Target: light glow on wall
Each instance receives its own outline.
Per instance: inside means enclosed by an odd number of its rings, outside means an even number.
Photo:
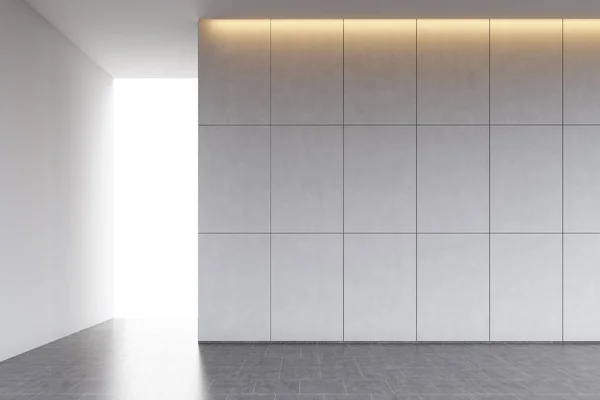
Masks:
[[[598,32],[600,29],[600,25],[599,20],[595,19],[568,19],[564,22],[568,22],[569,26],[582,31],[587,31]]]
[[[491,21],[491,27],[492,36],[498,44],[497,46],[504,46],[509,47],[512,51],[523,46],[533,45],[537,47],[537,50],[552,51],[553,43],[548,38],[555,38],[558,42],[562,37],[563,21],[559,19],[549,20],[521,20],[495,19]],[[517,47],[517,43],[522,45]]]
[[[588,20],[584,19],[578,20],[564,20],[564,31],[568,32],[569,40],[565,40],[565,47],[569,46],[570,47],[578,48],[581,53],[586,53],[593,58],[598,56],[595,45],[593,50],[589,47],[592,41],[597,43],[600,33],[600,24],[599,20]]]
[[[258,32],[259,33],[269,26],[265,24],[269,20],[201,20],[200,25],[201,28],[208,37],[224,39],[231,36],[239,36],[241,34],[245,35]]]

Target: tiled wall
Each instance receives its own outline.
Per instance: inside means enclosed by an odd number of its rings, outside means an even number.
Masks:
[[[199,191],[199,340],[204,341],[600,341],[600,51],[600,21],[550,20],[484,20],[293,20],[201,21],[199,40]]]

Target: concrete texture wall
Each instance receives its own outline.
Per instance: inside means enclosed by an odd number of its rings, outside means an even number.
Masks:
[[[200,22],[199,63],[199,337],[200,341],[559,341],[600,340],[600,320],[593,306],[600,301],[600,270],[596,268],[600,238],[600,104],[600,57],[600,20],[474,20],[206,20]]]

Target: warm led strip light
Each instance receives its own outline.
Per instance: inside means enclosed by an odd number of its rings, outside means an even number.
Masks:
[[[341,28],[343,22],[351,24],[353,29],[363,30],[367,33],[382,33],[413,25],[417,22],[420,29],[426,29],[432,31],[438,30],[446,34],[460,33],[481,28],[482,23],[490,23],[493,30],[502,34],[515,35],[530,35],[529,40],[536,37],[564,22],[565,30],[581,36],[596,34],[600,31],[600,19],[497,19],[490,19],[204,19],[200,20],[200,28],[204,34],[212,36],[219,36],[223,34],[227,36],[257,33],[265,29],[269,21],[284,33],[299,30],[316,33],[320,31]]]

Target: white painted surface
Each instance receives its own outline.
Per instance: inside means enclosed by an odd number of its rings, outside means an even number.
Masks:
[[[197,52],[197,23],[202,14],[204,0],[105,0],[101,1],[57,0],[26,0],[33,7],[103,68],[116,78],[197,78],[198,73]]]
[[[0,307],[0,361],[55,340],[111,318],[113,313],[112,218],[112,78],[90,60],[21,0],[5,0],[0,2],[0,154]]]

